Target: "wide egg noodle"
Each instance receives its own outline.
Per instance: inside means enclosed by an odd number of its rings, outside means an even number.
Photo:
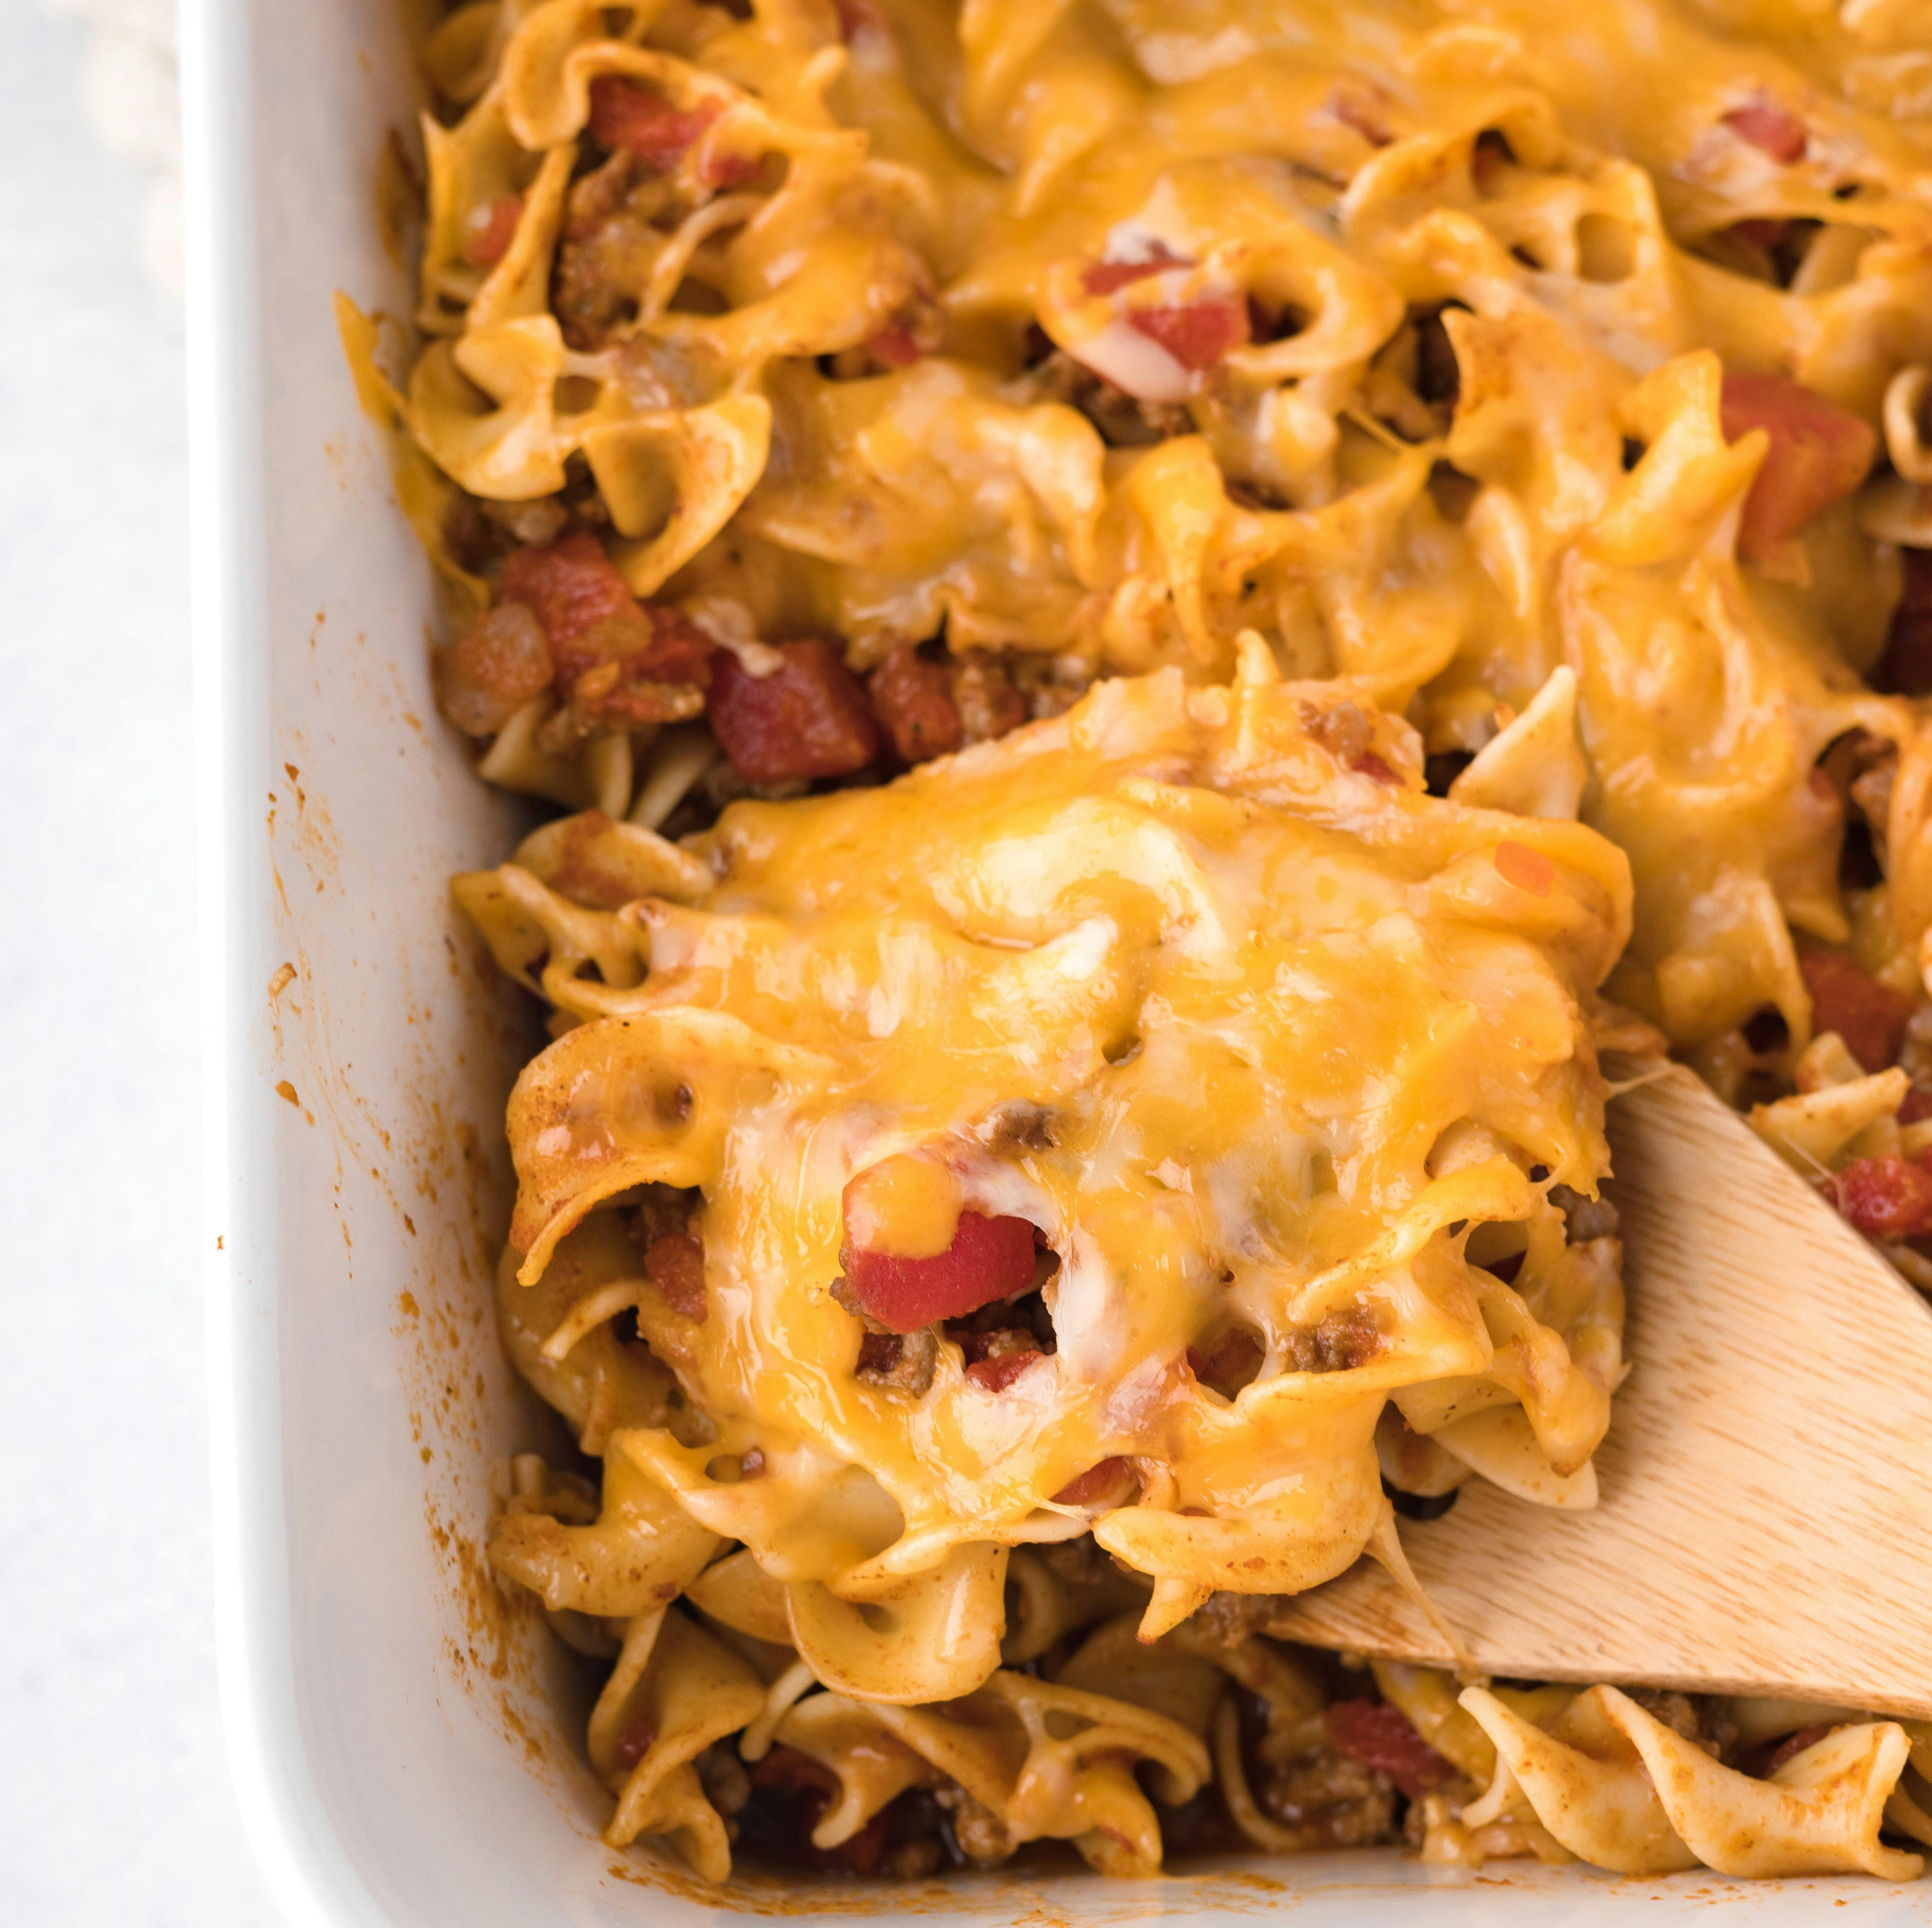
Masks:
[[[1844,1725],[1789,1759],[1766,1780],[1724,1767],[1612,1687],[1597,1687],[1576,1697],[1545,1730],[1514,1713],[1482,1688],[1466,1689],[1461,1702],[1494,1742],[1499,1759],[1543,1825],[1580,1857],[1619,1873],[1660,1873],[1702,1864],[1726,1874],[1746,1876],[1864,1871],[1897,1881],[1916,1878],[1923,1858],[1881,1846],[1878,1837],[1887,1800],[1906,1764],[1910,1741],[1894,1722]]]
[[[956,1785],[994,1819],[1007,1849],[1040,1837],[1070,1840],[1088,1862],[1106,1873],[1149,1876],[1160,1868],[1160,1834],[1154,1809],[1131,1771],[1133,1763],[1147,1763],[1160,1798],[1174,1803],[1192,1798],[1210,1773],[1207,1748],[1174,1719],[1109,1696],[998,1671],[974,1693],[943,1706],[910,1708],[857,1702],[832,1693],[803,1701],[778,1728],[778,1739],[814,1756],[839,1777],[840,1795],[821,1828],[828,1838],[836,1828],[854,1831],[884,1798],[922,1778],[922,1769]],[[881,1759],[875,1736],[892,1743]]]
[[[633,1631],[593,1717],[608,1723],[595,1735],[613,1730],[646,1738],[642,1752],[617,1786],[617,1807],[604,1833],[610,1846],[624,1846],[641,1834],[668,1836],[694,1870],[708,1881],[722,1882],[730,1872],[730,1843],[724,1823],[705,1792],[693,1762],[714,1742],[744,1726],[763,1705],[764,1690],[746,1662],[672,1606],[632,1625]],[[620,1762],[614,1748],[598,1765],[611,1779]],[[601,1750],[593,1738],[593,1762]]]
[[[606,1454],[601,1504],[594,1522],[566,1525],[546,1509],[543,1498],[513,1505],[493,1523],[487,1551],[492,1567],[527,1587],[551,1607],[604,1618],[628,1618],[680,1596],[719,1548],[718,1538],[693,1520],[620,1450]]]
[[[660,1360],[619,1341],[611,1322],[621,1306],[634,1304],[643,1291],[638,1254],[614,1218],[602,1213],[592,1217],[562,1244],[541,1284],[532,1289],[517,1282],[514,1255],[506,1252],[496,1279],[496,1304],[499,1334],[512,1362],[544,1399],[568,1420],[584,1451],[601,1453],[616,1429],[664,1423],[675,1381]],[[550,1342],[577,1322],[586,1306],[596,1315],[559,1357]]]

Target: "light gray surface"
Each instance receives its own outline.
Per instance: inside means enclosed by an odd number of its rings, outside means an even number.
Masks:
[[[196,1015],[181,322],[136,262],[140,176],[92,145],[78,106],[82,28],[46,17],[30,0],[0,0],[0,236],[10,293],[0,305],[0,1189],[9,1217],[4,1325],[12,1354],[0,1395],[0,1917],[12,1928],[251,1928],[278,1921],[242,1836],[222,1750],[214,1680],[200,1285]]]

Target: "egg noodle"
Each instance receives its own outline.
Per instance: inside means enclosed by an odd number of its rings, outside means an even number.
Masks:
[[[734,1858],[907,1878],[1061,1840],[1103,1873],[1148,1875],[1174,1852],[1402,1842],[1446,1864],[1526,1855],[1636,1873],[1918,1874],[1932,1828],[1932,1726],[1847,1709],[1603,1686],[1486,1685],[1270,1638],[1276,1602],[1372,1558],[1419,1598],[1397,1531],[1484,1478],[1528,1504],[1584,1509],[1625,1361],[1600,1050],[1684,1056],[1917,1284],[1932,1282],[1932,19],[1911,0],[484,0],[452,10],[427,40],[420,305],[406,322],[340,308],[345,345],[448,605],[438,697],[490,781],[562,807],[502,863],[453,886],[500,966],[550,1014],[508,1114],[520,1193],[496,1296],[506,1345],[602,1477],[524,1454],[510,1468],[489,1558],[608,1672],[587,1736],[617,1846],[658,1837],[716,1882]]]

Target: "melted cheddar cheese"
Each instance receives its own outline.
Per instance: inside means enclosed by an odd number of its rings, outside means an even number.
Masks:
[[[1427,798],[1412,734],[1333,685],[1284,685],[1256,638],[1243,682],[1190,691],[1176,670],[1102,684],[1064,718],[918,769],[890,786],[782,804],[736,803],[692,846],[708,886],[680,901],[650,896],[610,916],[635,935],[647,973],[634,989],[584,988],[598,1016],[567,1031],[524,1075],[509,1114],[521,1192],[513,1235],[529,1282],[588,1210],[643,1183],[698,1189],[707,1293],[698,1321],[646,1291],[639,1324],[718,1432],[697,1444],[644,1430],[620,1439],[698,1521],[750,1546],[767,1573],[860,1599],[963,1548],[1066,1537],[1092,1516],[1052,1497],[1104,1459],[1140,1465],[1144,1497],[1096,1518],[1100,1542],[1159,1582],[1154,1632],[1217,1588],[1290,1592],[1331,1576],[1361,1552],[1383,1508],[1372,1435],[1387,1398],[1449,1387],[1425,1428],[1518,1399],[1536,1450],[1564,1474],[1586,1462],[1606,1421],[1622,1300],[1563,1239],[1548,1183],[1590,1193],[1607,1165],[1588,1007],[1628,931],[1630,883],[1621,853],[1589,829]],[[950,1342],[920,1396],[859,1377],[861,1321],[838,1303],[844,1192],[854,1176],[916,1151],[947,1167],[968,1208],[1030,1221],[1060,1261],[1045,1290],[1057,1345],[997,1393],[973,1382]],[[1200,1384],[1187,1361],[1232,1325],[1259,1342],[1258,1375],[1232,1400]],[[1535,1235],[1528,1298],[1466,1262],[1473,1228],[1496,1223]],[[1336,1370],[1310,1370],[1306,1342],[1339,1318],[1353,1345]],[[741,1481],[736,1462],[755,1449],[764,1471]]]

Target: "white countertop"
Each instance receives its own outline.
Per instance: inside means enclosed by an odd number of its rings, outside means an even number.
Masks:
[[[13,1928],[230,1928],[279,1921],[242,1836],[223,1753],[214,1681],[201,1316],[184,450],[180,318],[137,264],[140,175],[92,144],[79,105],[83,29],[24,0],[0,0],[0,237],[10,297],[0,305],[0,899],[8,906],[0,949],[0,1068],[10,1100],[0,1112],[0,1168],[14,1237],[1,1294],[13,1362],[0,1402],[0,1455],[12,1469],[0,1501],[0,1916]]]

